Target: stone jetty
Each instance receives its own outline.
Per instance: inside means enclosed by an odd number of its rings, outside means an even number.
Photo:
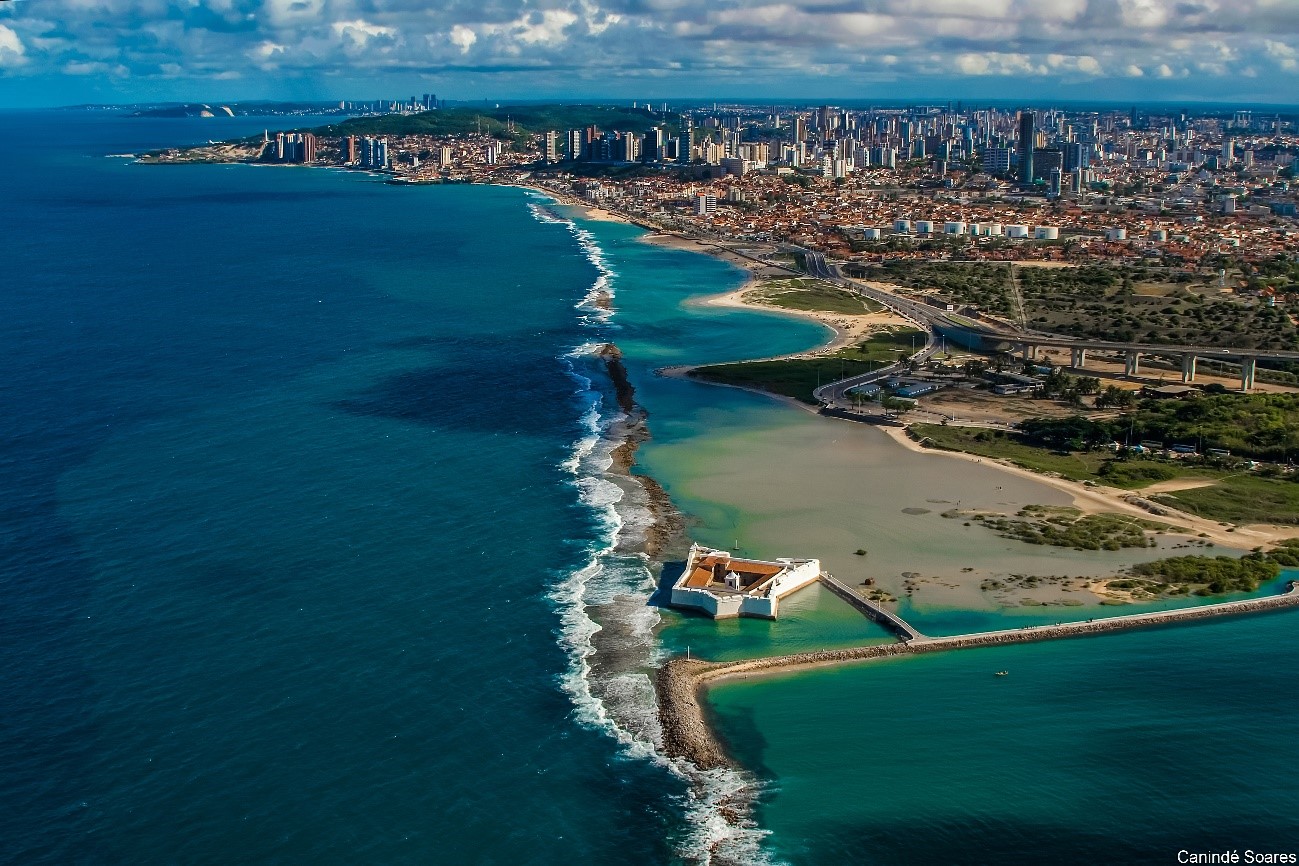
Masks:
[[[1094,620],[945,637],[923,637],[896,643],[727,662],[711,662],[679,658],[670,659],[658,670],[655,682],[666,752],[669,756],[687,759],[702,770],[730,765],[728,756],[705,718],[700,693],[710,683],[723,678],[951,650],[1087,636],[1220,617],[1299,607],[1299,583],[1291,581],[1280,595],[1156,612],[1102,618]]]

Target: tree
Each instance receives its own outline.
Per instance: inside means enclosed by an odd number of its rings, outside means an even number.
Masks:
[[[1083,376],[1077,379],[1076,388],[1079,394],[1090,395],[1099,393],[1101,389],[1101,383],[1100,378]]]
[[[890,411],[896,414],[901,415],[914,409],[916,405],[915,401],[903,399],[888,395],[884,395],[880,401],[882,406],[886,411]]]
[[[1101,390],[1095,401],[1096,408],[1101,409],[1112,407],[1119,408],[1126,408],[1131,406],[1136,402],[1133,392],[1114,385],[1110,385]]]

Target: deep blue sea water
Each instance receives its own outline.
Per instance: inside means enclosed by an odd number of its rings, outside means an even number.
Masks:
[[[628,757],[597,727],[579,725],[563,682],[570,665],[553,594],[601,541],[601,517],[579,499],[567,469],[588,402],[563,355],[593,336],[577,305],[600,275],[566,226],[538,223],[520,190],[485,188],[393,189],[365,175],[269,168],[141,166],[103,156],[261,130],[262,121],[204,122],[51,112],[5,115],[0,145],[0,191],[7,217],[0,308],[0,592],[0,861],[31,863],[495,863],[666,862],[683,837],[684,783],[661,768]]]

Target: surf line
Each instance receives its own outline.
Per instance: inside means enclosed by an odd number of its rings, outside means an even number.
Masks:
[[[1290,581],[1279,595],[1163,611],[1110,617],[1102,619],[944,637],[915,636],[897,643],[724,662],[709,662],[678,657],[666,661],[656,673],[655,680],[665,752],[672,757],[685,758],[702,769],[729,767],[734,763],[704,716],[701,697],[708,685],[742,676],[765,675],[800,669],[953,650],[1099,635],[1119,631],[1160,626],[1217,617],[1257,613],[1299,607],[1299,581]]]

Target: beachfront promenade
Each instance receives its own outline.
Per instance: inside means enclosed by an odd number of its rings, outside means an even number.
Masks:
[[[1282,593],[1272,596],[1147,613],[1118,616],[1082,621],[943,637],[925,637],[894,615],[892,619],[901,626],[892,630],[900,634],[903,628],[916,636],[893,643],[727,662],[708,662],[683,658],[672,658],[658,670],[655,683],[665,748],[668,756],[687,759],[703,770],[730,765],[730,760],[704,718],[699,694],[702,688],[721,679],[767,674],[803,668],[824,666],[925,653],[1088,636],[1226,616],[1239,615],[1299,607],[1299,583],[1290,580]],[[835,588],[853,592],[839,582],[825,584],[838,594]],[[880,610],[878,606],[865,602],[871,609]]]

